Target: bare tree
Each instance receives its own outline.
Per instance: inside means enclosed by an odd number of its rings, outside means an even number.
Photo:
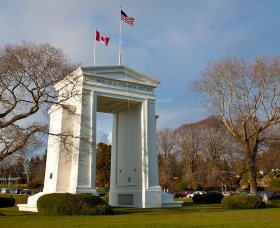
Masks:
[[[214,189],[220,188],[226,190],[229,188],[237,188],[238,186],[238,179],[236,175],[234,173],[226,171],[216,171],[207,177],[207,187],[211,189],[211,188]]]
[[[1,161],[0,166],[0,177],[4,178],[5,181],[3,182],[6,184],[8,184],[8,180],[12,172],[13,164],[13,163],[12,159],[6,159],[3,161]]]
[[[190,175],[197,170],[199,159],[199,153],[201,149],[201,145],[200,130],[201,129],[191,126],[187,127],[183,127],[179,128],[176,132],[176,144],[178,148],[178,154],[181,159],[183,165],[182,166],[184,170],[184,174],[188,176],[189,175]]]
[[[257,165],[260,170],[267,172],[271,171],[273,169],[279,169],[280,167],[280,136],[279,138],[280,130],[280,126],[276,127],[275,125],[269,132],[269,133],[273,139],[275,139],[277,135],[279,137],[278,140],[270,140],[270,142],[266,143],[265,151],[261,153],[260,154],[257,159]]]
[[[210,64],[202,74],[201,78],[196,84],[197,90],[205,95],[205,99],[207,105],[220,115],[224,124],[228,130],[239,142],[242,145],[244,157],[246,161],[247,169],[249,174],[250,190],[253,195],[257,195],[256,164],[256,158],[262,142],[268,138],[264,133],[266,129],[273,125],[280,123],[280,84],[280,57],[273,58],[257,58],[252,64],[242,59],[232,58],[223,59],[215,64]]]
[[[212,175],[211,174],[219,170],[221,166],[221,164],[223,160],[224,159],[229,160],[226,158],[230,157],[229,143],[227,135],[222,131],[218,125],[214,126],[209,126],[203,129],[202,129],[201,133],[202,145],[201,154],[204,158],[206,162],[208,170],[208,174]]]
[[[205,188],[205,187],[207,183],[207,172],[203,170],[199,170],[193,173],[189,176],[186,179],[186,184],[191,188],[196,190],[200,190],[201,188]]]
[[[75,81],[69,77],[69,83],[73,84],[72,89],[67,91],[65,94],[60,94],[60,99],[57,100],[58,95],[54,88],[55,84],[63,79],[68,80],[64,77],[68,75],[76,68],[76,65],[70,63],[61,50],[56,48],[48,43],[44,44],[24,43],[12,45],[8,44],[0,49],[0,162],[4,158],[22,149],[31,143],[35,142],[39,132],[47,132],[48,126],[41,121],[35,120],[40,118],[36,114],[40,111],[45,112],[51,105],[55,104],[59,105],[77,94],[75,86]]]
[[[165,129],[158,131],[157,136],[158,148],[159,160],[159,164],[160,182],[163,184],[168,184],[172,178],[172,174],[173,170],[177,167],[174,167],[174,157],[175,157],[173,149],[175,145],[175,140],[173,132],[173,130],[169,128],[165,128]]]

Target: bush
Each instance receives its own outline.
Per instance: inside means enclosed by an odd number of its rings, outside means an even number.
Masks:
[[[269,179],[274,179],[276,177],[274,172],[269,172],[268,175]]]
[[[185,183],[183,182],[181,182],[177,184],[176,187],[176,191],[181,192],[185,191]]]
[[[81,194],[59,193],[53,193],[51,194],[47,194],[40,197],[37,202],[37,206],[39,215],[106,215],[114,213],[112,207],[99,197],[91,194]]]
[[[265,188],[261,186],[257,186],[257,191],[264,191],[265,189]]]
[[[15,204],[15,199],[12,197],[0,197],[0,208],[9,207],[13,207]]]
[[[36,181],[32,181],[34,182],[29,182],[28,185],[29,188],[38,188],[43,186],[43,184]]]
[[[249,181],[249,176],[248,172],[246,172],[242,174],[242,180],[241,178],[242,183],[248,183]]]
[[[263,208],[265,207],[265,203],[259,198],[255,196],[248,195],[242,194],[235,194],[224,197],[222,200],[222,207],[228,209],[254,209]]]
[[[205,201],[206,194],[195,194],[192,198],[193,202],[196,203],[204,203]]]
[[[109,193],[105,193],[105,194],[102,198],[108,205],[109,203]]]
[[[270,187],[280,187],[280,178],[275,178],[277,179],[272,179],[270,182]]]
[[[206,196],[205,197],[205,203],[221,203],[221,201],[223,198],[224,197],[222,193],[218,192],[207,192]]]
[[[194,204],[195,203],[210,203],[208,204],[217,203],[221,203],[222,198],[223,200],[224,195],[218,192],[207,192],[207,194],[201,194],[203,195],[197,194],[195,194],[192,199],[193,199]]]

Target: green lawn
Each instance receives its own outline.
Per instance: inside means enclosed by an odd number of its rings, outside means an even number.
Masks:
[[[266,209],[252,210],[226,210],[221,208],[221,205],[194,204],[187,200],[182,208],[141,209],[131,208],[115,208],[116,215],[112,216],[62,216],[50,217],[38,216],[37,213],[25,212],[19,212],[16,207],[12,208],[0,208],[0,213],[4,214],[4,216],[0,216],[0,227],[47,227],[49,228],[58,227],[130,227],[134,228],[141,227],[219,227],[280,227],[280,201],[274,201],[271,207]]]

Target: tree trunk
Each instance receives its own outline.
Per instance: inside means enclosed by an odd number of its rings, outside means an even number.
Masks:
[[[254,196],[257,196],[257,188],[256,169],[256,156],[258,148],[258,147],[257,136],[253,142],[254,146],[250,145],[248,140],[246,143],[246,151],[247,157],[246,155],[247,163],[247,168],[249,176],[250,189],[250,193]]]
[[[257,186],[256,173],[255,166],[250,160],[247,164],[247,166],[249,177],[250,187],[250,191],[253,196],[257,196]]]

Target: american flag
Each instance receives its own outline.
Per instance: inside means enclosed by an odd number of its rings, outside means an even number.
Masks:
[[[121,20],[132,26],[134,25],[134,20],[136,20],[132,17],[127,16],[124,12],[125,11],[121,10]]]

